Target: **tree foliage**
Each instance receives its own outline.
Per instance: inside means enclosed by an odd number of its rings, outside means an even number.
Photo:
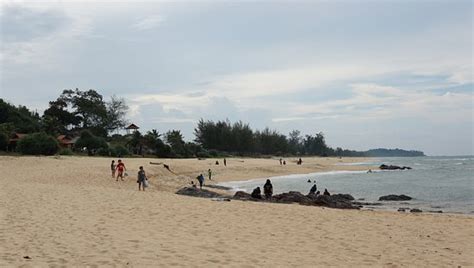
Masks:
[[[80,137],[76,142],[75,147],[78,149],[85,149],[88,153],[88,155],[94,155],[97,150],[102,149],[108,149],[108,145],[105,140],[101,137],[98,137],[94,135],[89,131],[88,130],[84,130],[83,132],[82,130]]]
[[[50,136],[43,132],[38,133],[34,133],[26,136],[19,140],[17,145],[17,149],[20,153],[28,155],[53,155],[57,153],[59,149],[58,142],[54,137]]]
[[[6,102],[0,98],[0,124],[1,128],[9,128],[8,131],[10,132],[31,133],[40,131],[41,127],[40,119],[39,115],[35,112],[30,111],[27,107],[23,106],[15,106],[11,104]],[[9,135],[11,133],[5,133]]]

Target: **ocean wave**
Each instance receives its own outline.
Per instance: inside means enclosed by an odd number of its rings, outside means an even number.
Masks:
[[[341,170],[337,171],[333,171],[319,172],[303,174],[294,174],[278,176],[262,178],[257,178],[248,180],[240,181],[232,181],[219,183],[218,185],[232,188],[233,189],[237,187],[242,187],[242,185],[256,183],[260,182],[264,182],[268,179],[272,180],[299,179],[303,177],[311,179],[316,179],[313,177],[320,176],[327,176],[345,174],[363,174],[368,172],[366,170],[358,171],[348,171]],[[372,170],[373,173],[386,172],[391,172],[384,170]]]

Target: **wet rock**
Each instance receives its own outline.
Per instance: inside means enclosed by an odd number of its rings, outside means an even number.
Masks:
[[[320,195],[311,201],[313,205],[322,206],[333,208],[346,209],[359,209],[359,207],[358,206],[354,206],[351,201],[346,200],[348,199],[343,199],[332,196],[322,195]]]
[[[196,187],[186,187],[179,189],[176,193],[176,194],[183,195],[198,197],[207,198],[225,198],[229,197],[215,192],[214,192],[204,189],[200,189]]]
[[[413,209],[411,209],[410,212],[413,213],[421,213],[422,211],[422,210],[415,208]]]
[[[400,208],[396,211],[401,212],[406,212],[407,209],[405,208]]]
[[[234,194],[233,199],[244,200],[250,200],[252,199],[251,195],[243,191],[238,191]]]
[[[413,168],[405,166],[402,167],[394,165],[388,165],[382,164],[379,168],[382,170],[404,170],[408,169],[409,170]]]
[[[412,197],[405,195],[398,195],[390,194],[392,195],[387,195],[379,197],[379,201],[402,201],[411,200],[412,198]]]
[[[336,200],[344,200],[351,201],[355,200],[353,196],[349,194],[333,194],[331,197]]]
[[[278,194],[273,196],[272,199],[273,201],[287,203],[311,203],[311,199],[308,197],[304,195],[299,192],[295,191],[291,191],[287,193]]]

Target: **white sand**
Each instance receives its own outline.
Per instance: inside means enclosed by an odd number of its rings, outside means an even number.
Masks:
[[[302,167],[291,162],[285,167],[280,167],[276,160],[248,159],[228,159],[228,167],[212,165],[215,160],[124,159],[131,176],[124,182],[117,182],[109,176],[110,159],[79,157],[0,157],[0,266],[47,266],[54,265],[77,266],[114,266],[253,267],[376,266],[448,267],[473,266],[474,221],[472,216],[439,214],[406,214],[378,211],[350,211],[295,205],[243,202],[239,201],[221,202],[175,195],[173,191],[186,184],[199,172],[204,172],[210,167],[214,170],[216,180],[223,181],[337,169],[358,168],[346,166],[333,166],[339,159],[314,158],[306,159]],[[152,185],[147,192],[137,192],[136,173],[139,165],[144,165]],[[148,165],[150,161],[167,163],[177,175],[172,174],[160,166]],[[346,161],[360,162],[364,159],[342,159]]]

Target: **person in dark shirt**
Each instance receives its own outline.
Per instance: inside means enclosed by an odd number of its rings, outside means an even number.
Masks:
[[[111,167],[112,178],[115,178],[115,171],[116,169],[115,160],[112,160],[111,164],[110,168]]]
[[[272,197],[273,191],[273,187],[270,180],[268,178],[267,180],[264,186],[263,185],[264,190],[264,194],[266,199],[270,199]]]
[[[201,175],[197,176],[197,179],[199,183],[200,187],[201,190],[204,182],[204,178],[203,174],[199,174]]]
[[[323,195],[330,196],[330,194],[326,188],[323,194]]]
[[[139,168],[137,180],[139,192],[142,188],[143,191],[145,191],[147,178],[145,172],[142,165]]]
[[[251,196],[252,198],[261,199],[262,199],[260,187],[257,187],[252,191]]]
[[[309,194],[312,195],[312,194],[316,194],[317,188],[317,187],[316,183],[315,183],[310,190]]]

